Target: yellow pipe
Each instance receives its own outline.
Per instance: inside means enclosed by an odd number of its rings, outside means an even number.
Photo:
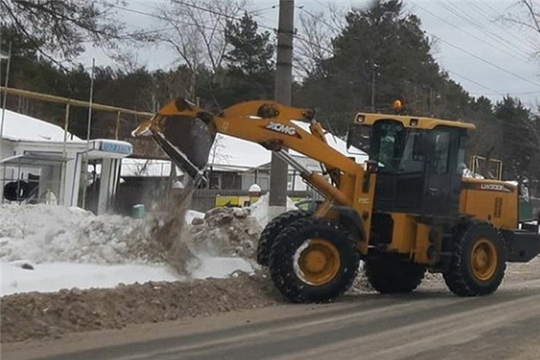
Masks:
[[[46,94],[24,90],[0,86],[0,90],[8,94],[12,95],[16,95],[33,99],[57,103],[67,104],[68,102],[71,106],[84,107],[89,107],[90,103],[86,101],[71,99],[64,97]],[[145,112],[129,109],[112,106],[93,103],[92,105],[92,109],[100,111],[115,112],[119,112],[127,114],[135,115],[148,116],[153,116],[154,114],[149,112]]]

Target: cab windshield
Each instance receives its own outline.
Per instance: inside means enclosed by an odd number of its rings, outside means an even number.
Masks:
[[[372,126],[360,126],[355,129],[356,135],[353,137],[354,141],[351,145],[362,150],[368,154],[370,159],[378,162],[380,171],[387,172],[415,172],[422,171],[424,162],[419,159],[414,157],[413,152],[415,137],[419,133],[416,129],[406,128],[400,122],[393,120],[379,120]]]

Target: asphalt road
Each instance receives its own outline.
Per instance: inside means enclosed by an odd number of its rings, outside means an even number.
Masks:
[[[417,292],[406,296],[386,296],[367,294],[345,297],[337,303],[324,305],[289,305],[227,314],[199,319],[129,327],[120,331],[106,331],[70,335],[62,339],[5,345],[2,350],[2,359],[127,359],[333,359],[413,359],[417,360],[430,359],[540,359],[540,279],[504,284],[495,295],[478,298],[458,298],[443,288]]]

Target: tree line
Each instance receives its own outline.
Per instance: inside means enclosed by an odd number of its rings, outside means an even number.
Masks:
[[[151,13],[168,28],[152,31],[127,32],[116,19],[110,18],[110,9],[120,6],[117,1],[23,2],[0,0],[0,8],[10,10],[15,20],[7,21],[2,28],[2,50],[13,44],[9,86],[78,99],[88,99],[91,79],[89,69],[73,62],[73,58],[81,53],[85,42],[91,41],[112,51],[121,49],[119,45],[126,41],[139,44],[160,42],[173,49],[178,58],[178,64],[167,70],[156,70],[138,66],[130,61],[128,56],[115,53],[115,58],[124,65],[96,67],[94,81],[94,102],[151,112],[178,95],[189,98],[206,108],[217,111],[238,102],[253,99],[272,99],[275,67],[275,34],[267,27],[259,23],[253,13],[245,10],[247,4],[238,0],[171,1],[164,9]],[[293,87],[293,105],[314,108],[325,126],[342,137],[356,112],[363,111],[393,112],[391,103],[398,98],[404,104],[403,113],[471,122],[479,129],[471,134],[468,153],[487,156],[503,160],[504,178],[521,181],[527,179],[536,185],[540,177],[540,117],[517,98],[507,96],[494,103],[485,96],[473,97],[437,63],[433,55],[433,40],[423,31],[420,19],[405,8],[401,0],[378,0],[369,8],[351,9],[344,14],[333,12],[330,17],[306,12],[300,22],[301,35],[295,35],[295,79]],[[59,123],[63,122],[63,107],[16,97],[8,97],[8,108]],[[115,135],[116,114],[94,113],[90,137],[111,137]],[[87,138],[86,109],[72,110],[69,130],[76,135]],[[128,116],[121,120],[120,137],[127,138],[140,119]],[[36,4],[52,8],[37,9]],[[77,10],[79,18],[72,19]]]

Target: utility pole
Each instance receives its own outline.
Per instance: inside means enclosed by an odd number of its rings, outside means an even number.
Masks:
[[[294,32],[294,0],[280,0],[279,9],[279,22],[277,36],[277,55],[274,98],[278,102],[284,105],[291,105],[292,79],[293,38]],[[274,154],[272,153],[270,180],[269,209],[268,210],[269,218],[272,219],[286,210],[286,202],[288,175],[288,165]]]
[[[375,113],[376,111],[376,106],[375,102],[376,96],[376,80],[377,76],[378,66],[376,63],[372,62],[372,71],[371,90],[371,112]]]

